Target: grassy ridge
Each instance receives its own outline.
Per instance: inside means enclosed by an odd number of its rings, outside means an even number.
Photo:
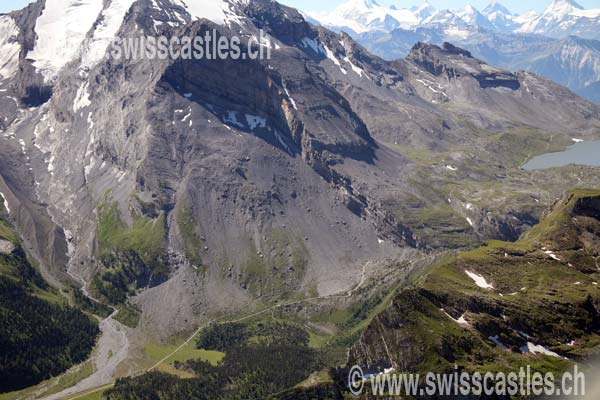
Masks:
[[[596,266],[600,256],[600,190],[576,190],[567,194],[540,223],[516,243],[492,241],[477,249],[444,259],[419,280],[414,288],[398,293],[390,306],[373,320],[351,353],[351,364],[367,358],[372,362],[392,363],[401,370],[418,372],[449,371],[456,365],[467,371],[515,371],[528,364],[536,371],[560,373],[577,361],[596,353],[600,347],[600,337],[597,333],[600,326],[600,293],[596,284],[600,281],[600,274]],[[560,356],[522,351],[528,342],[542,346]],[[481,276],[492,288],[479,286],[465,271]],[[388,352],[382,353],[381,341],[385,341]],[[491,337],[503,345],[495,343]]]
[[[165,218],[163,212],[156,219],[150,219],[140,216],[135,217],[132,226],[128,227],[122,220],[116,203],[110,203],[101,204],[98,208],[98,227],[97,236],[101,255],[107,255],[114,251],[123,251],[132,250],[139,254],[146,262],[152,262],[160,253],[165,233]]]

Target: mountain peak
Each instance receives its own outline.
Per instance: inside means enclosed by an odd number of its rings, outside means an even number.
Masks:
[[[573,0],[554,0],[546,10],[546,13],[550,12],[553,13],[568,13],[574,10],[583,10],[583,7]]]
[[[468,3],[465,8],[465,12],[472,14],[478,13],[478,11],[472,4]]]
[[[437,10],[434,6],[433,6],[427,1],[426,1],[419,6],[412,7],[411,10],[420,20],[423,20],[429,17],[434,14]]]
[[[492,0],[488,5],[482,12],[482,14],[488,16],[494,13],[498,13],[510,16],[511,15],[513,15],[504,5],[499,2],[495,0]]]
[[[575,1],[573,0],[553,0],[552,5],[567,5],[580,9],[585,9]]]
[[[415,7],[416,10],[418,10],[426,8],[433,7],[428,1],[423,2],[420,6]]]

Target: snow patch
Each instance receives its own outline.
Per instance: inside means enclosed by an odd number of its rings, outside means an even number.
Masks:
[[[473,272],[466,270],[465,271],[465,272],[475,283],[478,286],[485,289],[493,289],[494,287],[486,281],[484,277]]]
[[[284,81],[282,79],[282,86],[286,95],[288,98],[293,108],[297,111],[298,111],[297,105],[295,101],[291,96]]]
[[[332,61],[335,65],[339,67],[341,72],[345,75],[347,74],[347,70],[342,67],[340,62],[335,56],[335,55],[332,50],[331,50],[326,46],[324,46],[325,52],[328,59]]]
[[[227,124],[232,124],[238,126],[236,127],[244,128],[244,125],[237,120],[237,113],[234,111],[227,111],[227,116],[223,118],[223,121]]]
[[[551,251],[550,250],[546,250],[548,251],[545,251],[545,254],[549,255],[551,258],[557,261],[563,261]]]
[[[93,113],[91,111],[88,115],[87,122],[90,130],[92,130],[94,127],[94,122],[92,118],[93,117]]]
[[[527,344],[526,345],[521,347],[520,350],[523,353],[542,354],[550,356],[560,358],[564,358],[562,357],[556,353],[549,350],[543,346],[541,345],[535,345],[535,344],[531,342],[527,342]]]
[[[310,38],[306,37],[301,40],[301,44],[306,48],[311,48],[315,53],[320,54],[326,55],[326,51],[321,44],[317,40]]]
[[[470,325],[469,322],[463,317],[467,314],[465,313],[464,312],[462,316],[457,319],[454,318],[443,309],[441,309],[442,312],[451,319],[457,323],[464,326],[468,326]]]
[[[86,82],[80,86],[78,90],[73,104],[73,109],[75,113],[82,109],[86,107],[91,105],[91,102],[89,98],[88,83]]]
[[[443,86],[435,82],[430,81],[426,80],[418,79],[416,81],[422,84],[426,87],[431,91],[437,94],[440,94],[448,98],[447,94],[443,91],[445,90]],[[438,89],[434,88],[434,84],[435,85],[439,88]]]
[[[1,191],[0,193],[0,197],[2,197],[4,208],[6,209],[7,213],[10,213],[10,210],[8,202],[5,196]]]
[[[363,69],[357,66],[347,57],[345,57],[344,60],[346,63],[350,64],[351,68],[355,73],[359,75],[359,77],[363,77],[363,73],[365,77],[370,80],[369,76],[367,75]]]
[[[266,128],[266,120],[265,118],[253,115],[246,114],[245,117],[250,130],[253,130],[257,128],[257,127]]]

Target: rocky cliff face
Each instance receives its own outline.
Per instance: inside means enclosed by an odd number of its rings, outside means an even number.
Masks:
[[[388,62],[372,55],[348,37],[309,25],[297,11],[267,0],[219,3],[220,17],[204,14],[178,1],[91,1],[80,18],[92,22],[67,40],[72,52],[57,60],[42,33],[61,38],[70,21],[53,21],[55,8],[73,5],[42,0],[9,16],[19,31],[11,34],[19,43],[18,67],[0,82],[4,121],[0,150],[2,185],[14,218],[51,276],[85,282],[85,288],[113,303],[126,294],[143,309],[143,326],[164,336],[188,327],[218,310],[235,309],[255,300],[268,302],[305,293],[332,294],[354,287],[367,260],[398,256],[404,247],[423,249],[469,246],[487,238],[514,238],[535,220],[549,197],[539,200],[518,167],[523,157],[569,143],[575,132],[583,139],[596,138],[600,125],[598,108],[559,86],[531,74],[513,74],[487,65],[454,46],[417,45],[408,59]],[[203,34],[214,29],[224,36],[252,36],[263,28],[271,37],[271,60],[117,60],[104,57],[108,36]],[[495,208],[491,197],[479,192],[480,183],[503,176],[511,196],[522,196],[526,200],[509,213]],[[552,177],[546,194],[564,190],[571,178]],[[464,194],[455,183],[471,182],[473,190]],[[107,282],[120,289],[118,293],[101,292]],[[481,196],[480,204],[467,206],[471,195]],[[582,185],[594,177],[583,171]],[[117,259],[121,269],[106,261]]]

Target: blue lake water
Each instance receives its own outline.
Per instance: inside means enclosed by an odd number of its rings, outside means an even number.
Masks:
[[[535,157],[529,160],[522,168],[528,170],[544,169],[565,166],[574,164],[580,165],[600,167],[600,141],[594,141],[592,142],[582,142],[569,146],[564,152],[549,153]]]

